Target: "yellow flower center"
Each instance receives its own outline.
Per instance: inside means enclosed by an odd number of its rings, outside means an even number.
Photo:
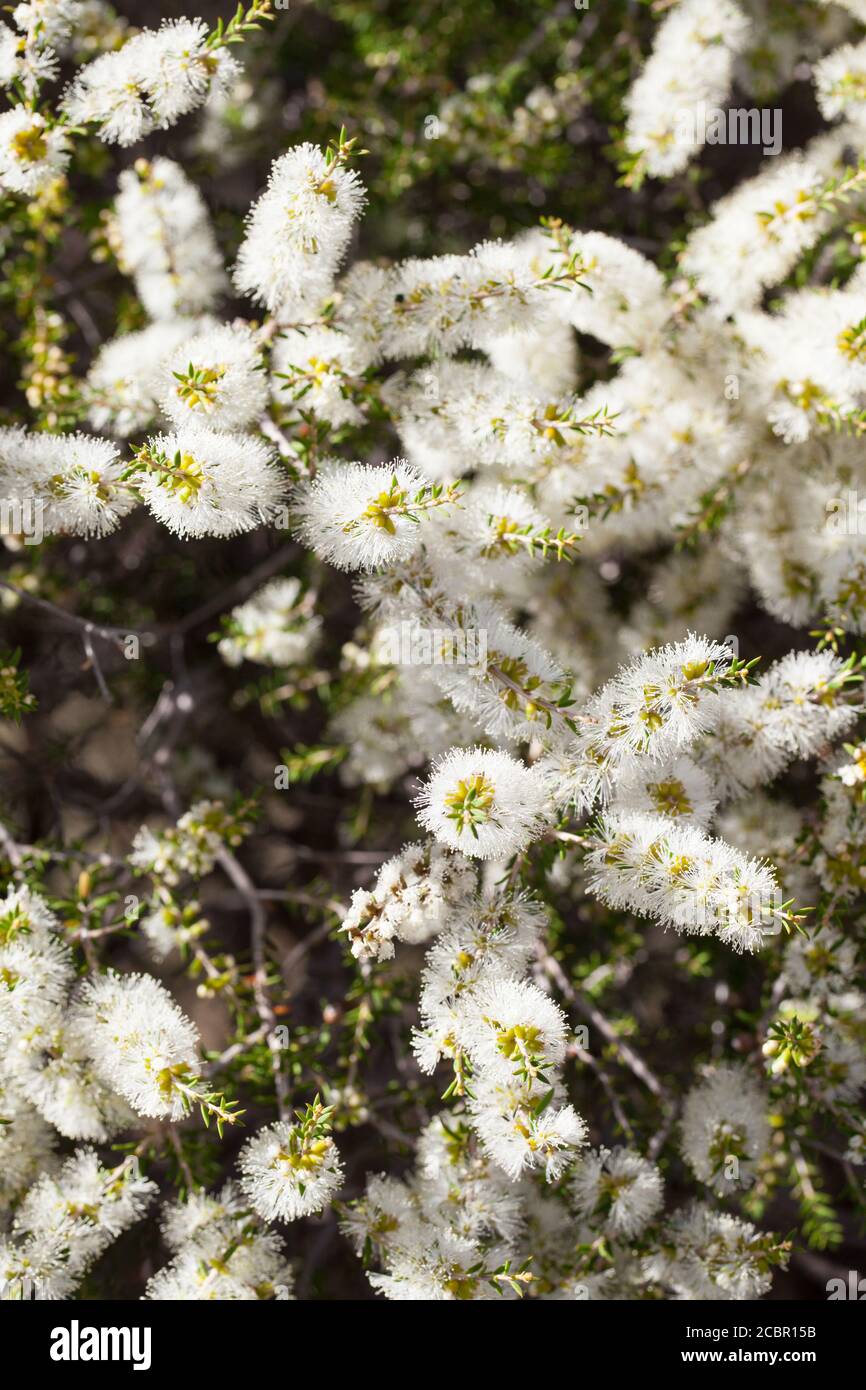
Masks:
[[[11,144],[14,155],[20,162],[25,163],[35,162],[45,158],[48,152],[48,147],[42,127],[34,126],[20,131],[13,137]]]
[[[476,825],[487,820],[495,798],[495,786],[480,772],[459,780],[455,789],[446,795],[445,800],[449,818],[454,821],[460,834],[468,827],[474,831]]]

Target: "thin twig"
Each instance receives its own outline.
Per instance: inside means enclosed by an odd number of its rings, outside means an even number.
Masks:
[[[575,990],[558,961],[548,951],[541,951],[540,958],[542,967],[566,999],[587,1021],[591,1023],[616,1050],[622,1061],[662,1104],[665,1110],[664,1121],[650,1143],[648,1153],[651,1158],[657,1157],[663,1147],[676,1115],[676,1106],[666,1089],[646,1063],[617,1033],[614,1027],[598,1008],[586,999],[583,994]],[[614,1112],[621,1125],[623,1120]]]
[[[193,1192],[196,1186],[193,1176],[183,1152],[182,1145],[178,1135],[172,1126],[167,1126],[165,1131],[170,1144],[174,1150],[189,1193]]]
[[[281,1063],[281,1048],[276,1034],[277,1018],[267,990],[266,919],[264,906],[250,877],[232,852],[226,847],[222,847],[216,858],[248,906],[251,930],[251,952],[253,967],[253,990],[258,1014],[267,1031],[267,1040],[270,1051],[280,1119],[286,1119],[288,1112],[287,1086]]]
[[[103,698],[107,703],[112,704],[113,699],[93,645],[90,628],[86,627],[82,634],[82,640],[89,665],[93,671]]]

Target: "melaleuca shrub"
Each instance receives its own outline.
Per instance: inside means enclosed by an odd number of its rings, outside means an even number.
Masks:
[[[10,10],[0,29],[2,241],[9,268],[0,328],[20,375],[0,424],[2,534],[0,1017],[0,1296],[60,1298],[115,1288],[121,1245],[126,1299],[749,1299],[802,1288],[811,1246],[828,1262],[862,1215],[866,790],[862,637],[866,620],[866,165],[866,12],[860,0],[805,6],[780,27],[775,0],[681,0],[593,17],[588,53],[621,31],[635,57],[608,79],[553,64],[550,35],[576,63],[586,16],[554,12],[500,81],[478,70],[401,143],[400,102],[368,69],[388,66],[389,15],[376,13],[364,48],[353,3],[332,20],[310,4],[293,21],[329,35],[274,140],[266,105],[284,90],[279,7],[257,0],[230,19],[127,20],[99,0],[35,0]],[[715,168],[696,116],[742,92],[775,108],[807,61],[814,84],[813,134],[801,145]],[[575,180],[559,156],[579,141],[596,103],[610,141],[596,151],[597,184]],[[417,188],[469,162],[479,186],[431,208],[430,232],[419,223]],[[464,19],[449,51],[434,24],[436,59],[461,68]],[[405,40],[430,104],[435,99],[413,32]]]

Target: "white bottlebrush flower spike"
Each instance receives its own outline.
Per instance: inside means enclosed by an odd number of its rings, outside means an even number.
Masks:
[[[172,1252],[172,1259],[149,1280],[145,1298],[158,1301],[248,1301],[292,1297],[293,1271],[283,1254],[277,1234],[260,1228],[234,1183],[228,1182],[217,1196],[197,1191],[167,1210],[162,1223],[163,1240]]]
[[[754,1179],[756,1162],[762,1158],[768,1146],[771,1129],[766,1114],[767,1100],[759,1084],[741,1068],[723,1067],[714,1070],[690,1092],[685,1104],[682,1122],[682,1152],[698,1178],[720,1194],[735,1190],[741,1184],[747,1185]]]
[[[435,766],[417,801],[419,822],[445,845],[474,857],[503,859],[524,849],[540,828],[546,801],[544,785],[534,771],[506,753],[478,748],[471,750],[453,750]]]
[[[576,1209],[592,1226],[600,1228],[613,1238],[629,1238],[641,1232],[658,1214],[663,1200],[663,1183],[658,1167],[634,1151],[625,1148],[601,1149],[595,1153],[590,1153],[577,1167],[571,1188],[570,1195]]]
[[[656,34],[654,49],[645,67],[629,93],[626,147],[632,155],[643,159],[647,172],[664,178],[681,171],[706,138],[700,114],[708,107],[713,109],[726,98],[731,83],[734,57],[749,39],[748,19],[741,9],[727,0],[684,0],[665,19]]]
[[[488,1076],[505,1082],[515,1077],[529,1087],[548,1083],[552,1069],[564,1061],[566,1041],[566,1023],[560,1009],[534,985],[526,981],[515,981],[506,977],[479,984],[465,1008],[461,1031],[461,1039],[474,1063]]]
[[[479,1084],[471,1105],[473,1121],[484,1149],[495,1163],[514,1181],[526,1172],[541,1172],[548,1183],[557,1181],[575,1160],[587,1140],[587,1126],[571,1106],[543,1105],[537,1097],[530,1100],[511,1083],[484,1080]]]
[[[121,268],[133,277],[142,304],[153,319],[166,320],[203,314],[212,309],[227,284],[222,260],[210,225],[206,205],[179,165],[165,157],[151,161],[141,159],[121,173],[109,231]]]
[[[66,112],[73,123],[95,123],[103,140],[125,146],[133,144],[154,129],[169,127],[184,114],[200,106],[213,86],[228,86],[238,73],[238,65],[226,49],[209,50],[206,43],[208,28],[202,20],[167,20],[158,31],[144,30],[127,40],[117,52],[107,53],[81,69],[65,97]]]
[[[89,408],[88,419],[93,428],[120,437],[128,437],[152,426],[159,417],[161,397],[165,388],[163,370],[165,361],[180,344],[196,336],[206,321],[195,319],[159,320],[140,331],[123,334],[105,343],[89,367],[85,392]]]
[[[418,472],[398,458],[388,465],[370,466],[332,462],[319,473],[314,481],[298,491],[293,509],[304,541],[322,558],[342,568],[368,570],[408,558],[422,543],[421,518],[425,512],[449,500],[447,495],[429,486]]]
[[[613,813],[599,824],[597,838],[588,860],[594,874],[593,883],[603,900],[617,907],[629,907],[688,934],[714,935],[737,951],[757,951],[782,930],[785,909],[773,869],[750,859],[731,847],[667,816]]]
[[[279,334],[271,355],[272,390],[275,403],[287,405],[294,400],[298,409],[309,410],[335,427],[362,423],[363,411],[352,397],[352,388],[357,386],[371,355],[349,335],[325,326],[287,329]]]
[[[678,1299],[715,1301],[726,1300],[739,1301],[758,1299],[769,1290],[771,1279],[764,1256],[767,1240],[753,1225],[726,1212],[718,1212],[700,1202],[674,1216],[666,1236],[666,1252],[654,1264],[653,1273]]]
[[[133,479],[144,501],[155,517],[179,536],[232,536],[268,523],[285,511],[286,483],[271,450],[262,440],[238,434],[225,434],[198,426],[186,426],[174,434],[154,436],[137,456],[138,467]]]
[[[25,434],[22,430],[0,430],[0,484],[7,500],[18,500],[22,506],[35,505],[40,526],[45,533],[90,536],[108,535],[116,529],[120,521],[137,503],[135,492],[124,479],[124,468],[117,447],[108,440],[84,435]]]
[[[294,578],[272,580],[246,602],[232,610],[225,624],[227,632],[218,645],[219,653],[229,666],[238,666],[244,659],[272,666],[290,666],[304,661],[315,645],[321,625],[319,618],[311,612],[310,596],[302,594],[300,581]]]
[[[109,975],[90,981],[73,1006],[72,1028],[89,1050],[98,1077],[127,1100],[139,1114],[180,1118],[187,1108],[185,1089],[198,1063],[198,1032],[163,988],[151,975]]]
[[[357,174],[312,145],[298,145],[273,164],[267,189],[252,209],[235,270],[237,288],[287,319],[315,306],[327,296],[344,253],[355,222],[365,203],[365,192]]]
[[[242,1174],[241,1184],[255,1210],[267,1221],[287,1222],[320,1212],[342,1186],[343,1172],[337,1147],[327,1131],[330,1112],[316,1101],[303,1112],[298,1112],[297,1122],[281,1122],[263,1129],[249,1140],[242,1151],[239,1162]]]
[[[267,387],[260,351],[253,333],[244,325],[231,325],[209,330],[186,341],[165,363],[162,403],[165,414],[180,428],[192,423],[231,433],[245,429],[262,412],[267,396]]]
[[[39,113],[20,107],[0,114],[0,186],[12,193],[34,195],[64,172],[69,158],[67,136],[61,127],[50,127]]]

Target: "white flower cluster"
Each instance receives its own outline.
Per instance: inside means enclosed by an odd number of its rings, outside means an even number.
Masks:
[[[312,611],[311,594],[303,594],[300,580],[292,578],[272,580],[244,603],[234,608],[224,624],[225,634],[218,643],[219,654],[229,666],[239,666],[244,659],[278,668],[300,664],[311,654],[319,634],[322,620]]]
[[[47,1136],[49,1124],[67,1138],[102,1141],[128,1124],[134,1115],[115,1087],[100,1076],[98,1060],[86,1030],[82,1031],[69,1001],[81,999],[75,991],[75,968],[71,949],[61,938],[59,921],[37,894],[11,887],[0,904],[0,1035],[6,1060],[4,1087],[12,1116],[8,1129],[4,1125],[3,1148],[9,1184],[16,1190],[20,1175],[29,1172],[34,1137]]]
[[[296,1121],[282,1121],[264,1128],[247,1141],[240,1155],[241,1187],[257,1213],[266,1221],[288,1222],[320,1212],[333,1198],[342,1186],[343,1169],[338,1150],[328,1131],[331,1111],[321,1106],[317,1099],[306,1110],[296,1112]]]
[[[205,318],[199,320],[177,319],[158,319],[144,329],[123,334],[106,342],[93,359],[86,378],[85,392],[89,409],[89,421],[93,428],[124,439],[149,427],[159,418],[162,401],[169,389],[163,364],[177,352],[181,365],[186,365],[181,345],[196,337],[209,321]]]
[[[384,1175],[368,1177],[364,1197],[350,1206],[342,1221],[343,1231],[361,1256],[366,1250],[386,1271],[369,1273],[371,1285],[391,1301],[428,1301],[491,1300],[499,1296],[511,1297],[519,1286],[507,1279],[507,1267],[514,1254],[523,1223],[523,1202],[514,1185],[492,1165],[461,1120],[442,1117],[432,1120],[419,1137],[417,1170],[404,1182]]]
[[[686,1098],[682,1121],[682,1148],[684,1156],[699,1180],[714,1188],[719,1195],[725,1195],[754,1180],[756,1164],[764,1156],[769,1144],[770,1128],[767,1116],[767,1099],[759,1083],[740,1067],[721,1067],[713,1070]]]
[[[87,537],[109,535],[137,503],[133,490],[124,482],[124,468],[117,449],[110,441],[79,434],[72,435],[30,434],[17,426],[0,429],[0,489],[5,499],[21,508],[21,517],[25,518],[27,508],[38,507],[38,519],[44,534],[71,533]]]
[[[362,378],[374,355],[372,351],[349,335],[327,326],[313,324],[300,329],[285,328],[277,337],[271,357],[274,401],[285,406],[294,401],[296,411],[308,410],[334,427],[362,424],[364,418],[363,409],[353,398],[353,387],[361,386]]]
[[[69,138],[61,126],[49,126],[44,116],[23,106],[19,106],[0,114],[0,187],[14,193],[32,196],[64,172],[69,162]]]
[[[162,1238],[173,1257],[149,1280],[144,1298],[159,1301],[243,1301],[293,1298],[293,1270],[283,1254],[279,1237],[262,1227],[233,1182],[227,1182],[217,1196],[198,1191],[163,1211]]]
[[[167,386],[162,403],[164,412],[178,428],[191,424],[205,424],[209,429],[230,432],[244,430],[262,413],[267,397],[267,383],[256,337],[245,324],[223,326],[198,334],[185,342],[166,360],[166,375],[170,373],[171,384]]]
[[[196,1107],[216,1117],[220,1125],[236,1121],[232,1107],[200,1080],[199,1033],[162,984],[151,975],[121,974],[112,969],[77,983],[72,948],[61,939],[59,922],[41,898],[26,889],[11,888],[0,904],[0,1036],[6,1061],[4,1106],[10,1113],[2,1135],[8,1199],[16,1198],[32,1177],[37,1142],[49,1155],[53,1144],[50,1125],[63,1137],[101,1142],[134,1125],[140,1115],[178,1121]]]
[[[294,510],[303,539],[320,557],[345,569],[371,570],[409,558],[421,543],[418,511],[434,506],[439,498],[418,473],[400,458],[385,466],[333,463],[318,472],[315,480],[298,490]]]
[[[531,899],[486,894],[478,890],[475,873],[461,856],[448,854],[431,843],[410,846],[382,868],[373,891],[357,890],[343,925],[358,958],[388,960],[393,956],[395,939],[412,944],[435,938],[427,954],[419,1004],[421,1023],[413,1043],[420,1067],[430,1073],[444,1058],[453,1064],[455,1078],[450,1090],[466,1099],[466,1117],[479,1136],[485,1154],[514,1180],[527,1168],[540,1168],[552,1182],[585,1140],[586,1127],[570,1105],[563,1105],[559,1072],[566,1052],[566,1025],[560,1009],[533,983],[521,978],[535,953],[544,915]]]
[[[714,935],[738,951],[758,951],[769,935],[777,935],[783,930],[780,918],[783,905],[775,874],[769,866],[750,859],[722,841],[706,836],[701,830],[658,815],[610,813],[599,823],[587,861],[592,874],[592,887],[612,907],[625,908],[690,934]]]
[[[5,23],[0,26],[0,85],[8,88],[20,82],[28,101],[32,101],[42,82],[56,79],[59,67],[56,49],[68,37],[71,26],[80,21],[83,6],[76,0],[37,0],[34,4],[20,3],[10,12],[14,28]]]
[[[226,282],[222,261],[211,230],[205,202],[177,164],[163,157],[150,161],[142,159],[118,176],[119,189],[108,234],[122,269],[134,278],[137,296],[152,319],[161,321],[202,314],[212,309]]]
[[[795,759],[813,759],[854,726],[862,710],[862,697],[850,696],[851,665],[827,650],[823,652],[793,652],[772,666],[752,686],[717,693],[710,708],[711,724],[706,737],[695,750],[696,761],[709,773],[720,797],[742,796],[747,790],[770,783]]]
[[[0,1301],[30,1299],[71,1299],[90,1268],[121,1233],[141,1218],[157,1190],[156,1184],[139,1176],[134,1160],[126,1160],[112,1170],[103,1166],[94,1150],[79,1149],[53,1174],[45,1173],[31,1186],[16,1211],[10,1235],[0,1236]]]
[[[235,535],[264,524],[280,524],[287,516],[285,474],[265,441],[251,435],[224,432],[188,419],[174,433],[153,435],[137,452],[132,463],[122,461],[118,447],[109,440],[89,435],[29,434],[18,426],[0,429],[0,485],[7,506],[26,523],[32,512],[31,530],[37,522],[44,534],[75,534],[83,537],[109,535],[132,509],[144,502],[155,518],[180,536]],[[139,344],[120,337],[105,350],[90,375],[91,415],[121,435],[150,421],[156,409],[155,394],[169,374],[162,364],[167,346],[192,334],[190,323],[181,329],[178,321],[149,341],[143,347],[155,347],[156,366],[144,359],[144,373],[138,378],[134,362]],[[182,351],[194,378],[198,371]],[[180,396],[175,389],[173,396],[180,410]]]
[[[155,978],[148,975],[121,975],[112,972],[92,979],[84,986],[72,1009],[71,1024],[78,1037],[87,1038],[96,1078],[124,1097],[138,1114],[167,1116],[177,1121],[190,1107],[186,1088],[198,1065],[198,1032]]]
[[[664,1196],[661,1174],[655,1165],[635,1152],[621,1147],[611,1150],[602,1148],[596,1153],[590,1153],[579,1165],[572,1184],[571,1196],[578,1214],[591,1223],[599,1223],[607,1235],[627,1239],[638,1235],[659,1214]]]
[[[742,1300],[760,1297],[770,1287],[770,1269],[781,1253],[773,1240],[742,1220],[697,1202],[663,1217],[664,1185],[658,1166],[634,1150],[622,1147],[588,1152],[554,1194],[542,1199],[528,1176],[513,1184],[499,1174],[459,1115],[432,1119],[419,1138],[415,1170],[403,1181],[382,1175],[368,1177],[364,1196],[351,1205],[340,1223],[359,1255],[382,1269],[368,1274],[372,1286],[390,1301],[472,1301],[519,1297],[525,1290],[555,1301],[627,1300],[642,1297],[699,1300]],[[603,1246],[606,1259],[599,1263],[593,1253]]]
[[[700,289],[726,311],[755,308],[765,288],[782,282],[803,254],[813,247],[832,224],[832,210],[824,205],[823,188],[845,171],[844,153],[850,137],[843,127],[816,138],[803,151],[781,156],[716,204],[711,220],[692,233],[686,245],[682,261],[684,271],[695,276]]]
[[[324,1214],[355,1173],[333,1139],[362,1114],[385,1140],[405,1139],[357,1079],[375,1003],[423,957],[407,1075],[452,1069],[439,1115],[417,1102],[422,1130],[408,1175],[368,1177],[364,1196],[340,1209],[341,1225],[386,1299],[594,1298],[757,1299],[788,1247],[704,1201],[665,1211],[666,1136],[677,1133],[686,1173],[718,1198],[774,1195],[787,1146],[801,1209],[815,1214],[802,1108],[818,1096],[856,1162],[866,1143],[855,1108],[865,1083],[859,901],[866,885],[866,756],[862,660],[837,654],[866,627],[866,231],[850,209],[864,198],[866,110],[866,0],[845,0],[807,43],[798,17],[780,35],[764,0],[682,0],[668,7],[625,105],[626,186],[681,175],[706,139],[705,115],[737,89],[761,90],[754,57],[769,43],[775,82],[799,77],[806,53],[826,131],[761,167],[690,224],[673,271],[616,237],[558,221],[455,253],[345,266],[367,197],[344,132],[327,151],[303,142],[279,156],[247,219],[230,281],[205,200],[177,163],[161,154],[123,169],[97,248],[131,278],[143,325],[97,345],[81,385],[81,413],[95,433],[0,427],[0,503],[15,517],[36,508],[42,534],[101,541],[138,506],[184,541],[291,525],[309,555],[259,588],[258,572],[213,639],[238,684],[244,661],[271,668],[259,685],[324,692],[325,760],[334,752],[345,787],[387,793],[392,826],[413,806],[428,839],[407,845],[352,895],[340,927],[364,990],[343,1082],[292,1113],[274,1031],[278,983],[264,938],[263,898],[320,906],[317,884],[258,892],[232,854],[252,828],[252,808],[207,789],[172,826],[141,826],[126,864],[151,880],[138,934],[160,960],[178,947],[233,1006],[234,1042],[202,1063],[199,1029],[155,976],[104,968],[92,944],[128,927],[61,920],[24,879],[55,864],[39,846],[9,859],[15,881],[0,904],[0,1291],[34,1278],[48,1297],[69,1298],[106,1246],[142,1214],[154,1190],[131,1158],[112,1171],[87,1147],[61,1159],[57,1140],[102,1145],[143,1118],[173,1125],[198,1109],[221,1127],[238,1116],[206,1079],[239,1057],[258,1089],[268,1059],[280,1117],[253,1130],[238,1154],[239,1179],[209,1194],[184,1172],[185,1198],[162,1214],[168,1260],[146,1287],[149,1300],[291,1299],[294,1275],[271,1224]],[[108,16],[85,33],[87,2],[32,0],[0,27],[0,83],[14,100],[0,119],[0,191],[48,218],[80,139],[127,147],[209,103],[198,147],[216,154],[228,104],[250,100],[250,123],[265,119],[228,46],[238,36],[185,18],[132,34]],[[609,1025],[594,1000],[658,959],[698,975],[727,946],[746,995],[765,960],[769,977],[750,1035],[720,1043],[678,1106],[630,1045],[631,1015]],[[222,866],[254,922],[251,966],[204,949],[211,900],[174,897]],[[793,650],[756,672],[726,630],[751,597],[774,625],[820,623],[818,650]],[[353,577],[362,618],[333,665],[316,605],[330,566]],[[623,1116],[608,1067],[624,1067],[667,1113],[656,1144]],[[568,1083],[568,1063],[588,1064],[626,1144],[606,1145],[597,1115],[576,1113]],[[568,89],[527,98],[523,129],[554,125],[573,105]],[[604,924],[612,960],[572,970],[573,936]],[[551,992],[556,985],[611,1047],[585,1047]],[[805,785],[804,762],[817,764],[815,806],[789,806],[777,781]],[[54,113],[40,89],[85,54]],[[303,1022],[290,1065],[319,1069]],[[216,316],[233,287],[257,318]],[[786,893],[821,903],[808,933]],[[446,126],[472,101],[446,102]],[[551,886],[574,920],[545,904]]]
[[[526,766],[505,752],[478,748],[471,750],[452,749],[434,768],[418,799],[419,819],[423,826],[449,847],[477,857],[502,860],[526,848],[541,830],[546,802],[545,784],[535,769]]]
[[[640,656],[619,673],[580,711],[587,726],[576,741],[580,757],[599,769],[599,778],[633,765],[638,758],[647,757],[657,762],[673,755],[708,729],[710,697],[730,677],[732,652],[720,644],[690,635],[687,640]]]
[[[366,196],[357,174],[311,144],[296,146],[274,163],[267,189],[251,212],[245,238],[240,248],[234,278],[241,293],[249,294],[287,322],[313,308],[328,295]]]
[[[668,14],[656,34],[652,54],[630,90],[627,103],[628,117],[625,144],[631,154],[643,157],[647,174],[666,178],[681,171],[704,140],[700,108],[716,107],[729,95],[735,59],[749,40],[749,21],[738,6],[725,0],[682,0]]]
[[[220,801],[202,801],[196,803],[178,819],[176,825],[156,834],[145,824],[134,839],[129,861],[136,870],[153,875],[160,883],[173,887],[186,875],[196,878],[204,877],[212,870],[221,849],[225,846],[235,847],[241,843],[250,826],[243,813],[235,814]]]
[[[726,1212],[717,1212],[700,1202],[674,1216],[667,1233],[668,1251],[649,1262],[648,1272],[677,1297],[697,1301],[741,1301],[759,1299],[770,1289],[772,1275],[764,1255],[770,1241],[750,1224]]]
[[[183,537],[234,536],[266,523],[278,521],[285,511],[285,478],[268,445],[258,437],[220,433],[197,424],[184,426],[176,433],[152,436],[137,454],[133,476],[135,486],[152,514],[172,531]]]
[[[359,889],[354,892],[349,909],[340,929],[347,934],[353,954],[360,959],[389,960],[395,954],[395,940],[413,944],[425,942],[445,928],[453,916],[463,910],[476,891],[476,876],[471,865],[460,856],[450,854],[432,842],[409,844],[381,867],[372,890]]]
[[[95,124],[102,141],[126,146],[134,144],[155,129],[165,129],[202,104],[212,89],[226,88],[236,79],[240,67],[226,48],[208,44],[209,28],[203,20],[166,20],[158,31],[144,30],[128,39],[117,52],[106,53],[80,70],[65,96],[65,111],[72,124]]]

